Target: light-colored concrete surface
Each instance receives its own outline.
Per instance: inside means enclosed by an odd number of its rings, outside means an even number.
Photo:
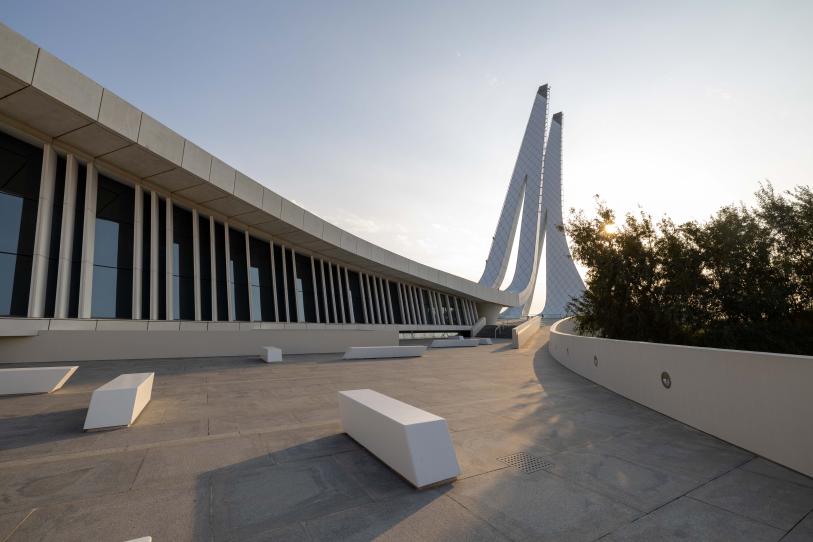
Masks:
[[[449,433],[446,420],[436,415],[370,389],[339,391],[338,400],[343,431],[419,489],[456,478],[460,471]]]
[[[343,356],[343,360],[366,359],[405,358],[416,357],[420,357],[426,352],[426,346],[420,345],[409,345],[405,346],[383,346],[379,347],[371,346],[354,346],[347,349]]]
[[[79,370],[60,391],[45,395],[0,398],[0,536],[11,541],[126,540],[149,534],[156,540],[518,540],[780,540],[810,540],[812,520],[806,491],[813,487],[812,480],[636,404],[567,370],[547,353],[547,328],[541,330],[528,347],[515,350],[505,339],[476,349],[429,350],[422,358],[343,362],[338,354],[291,356],[271,370],[253,352],[245,357],[81,362]],[[371,388],[447,419],[461,471],[457,482],[421,493],[341,431],[336,392],[354,388]],[[92,390],[123,372],[156,372],[152,401],[132,426],[124,431],[82,433],[82,423]],[[527,474],[499,459],[521,451],[549,462],[550,466]],[[782,529],[764,522],[765,514],[776,506]]]
[[[565,319],[551,328],[550,352],[559,362],[579,374],[622,395],[701,430],[808,475],[813,475],[813,433],[810,422],[813,417],[813,397],[810,392],[810,384],[813,380],[813,357],[616,340],[581,336],[569,331],[570,321]]]
[[[0,395],[39,394],[52,392],[61,388],[64,384],[78,369],[77,365],[67,367],[44,367],[10,368],[0,369]]]
[[[431,348],[450,348],[473,347],[477,347],[480,343],[480,339],[474,338],[471,339],[455,338],[453,339],[437,339],[432,341]]]
[[[84,431],[129,426],[135,421],[150,401],[154,379],[154,372],[145,373],[125,374],[119,376],[93,391],[84,426]]]

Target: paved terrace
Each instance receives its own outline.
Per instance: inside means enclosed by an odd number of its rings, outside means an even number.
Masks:
[[[813,481],[632,403],[565,370],[546,353],[546,330],[529,349],[511,350],[505,342],[473,349],[433,350],[422,359],[342,362],[335,356],[302,356],[272,367],[250,358],[85,362],[72,380],[55,395],[0,398],[0,541],[91,540],[121,541],[150,534],[156,542],[191,540],[580,540],[811,540],[813,536]],[[342,433],[337,418],[336,390],[370,387],[448,418],[462,471],[458,482],[419,493]],[[152,402],[131,429],[85,434],[80,430],[92,390],[121,372],[156,371]],[[548,461],[552,466],[528,474],[502,463],[498,458],[522,451]]]

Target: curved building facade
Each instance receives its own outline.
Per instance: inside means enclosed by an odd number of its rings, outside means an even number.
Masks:
[[[516,294],[454,276],[378,247],[317,217],[209,153],[5,26],[0,27],[0,361],[33,361],[254,354],[260,345],[276,344],[289,353],[334,352],[351,345],[394,344],[401,332],[470,332],[482,317],[519,302]]]

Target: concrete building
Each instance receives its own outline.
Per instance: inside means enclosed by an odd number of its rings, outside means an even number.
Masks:
[[[317,217],[209,153],[5,26],[0,25],[0,361],[132,358],[154,356],[219,355],[254,353],[260,345],[275,344],[290,353],[337,352],[349,345],[395,344],[400,332],[469,332],[483,316],[494,320],[501,307],[517,305],[518,294],[466,280],[378,247]]]

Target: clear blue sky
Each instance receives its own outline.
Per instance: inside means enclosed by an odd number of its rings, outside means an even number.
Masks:
[[[552,111],[565,111],[564,178],[566,207],[593,208],[592,194],[600,194],[619,211],[635,211],[639,205],[656,216],[668,214],[678,220],[705,218],[721,205],[750,199],[760,180],[771,179],[778,188],[810,183],[813,162],[813,1],[746,2],[374,2],[47,2],[5,0],[1,20],[201,146],[309,210],[383,247],[471,279],[478,280],[536,89],[540,83],[551,83]]]

